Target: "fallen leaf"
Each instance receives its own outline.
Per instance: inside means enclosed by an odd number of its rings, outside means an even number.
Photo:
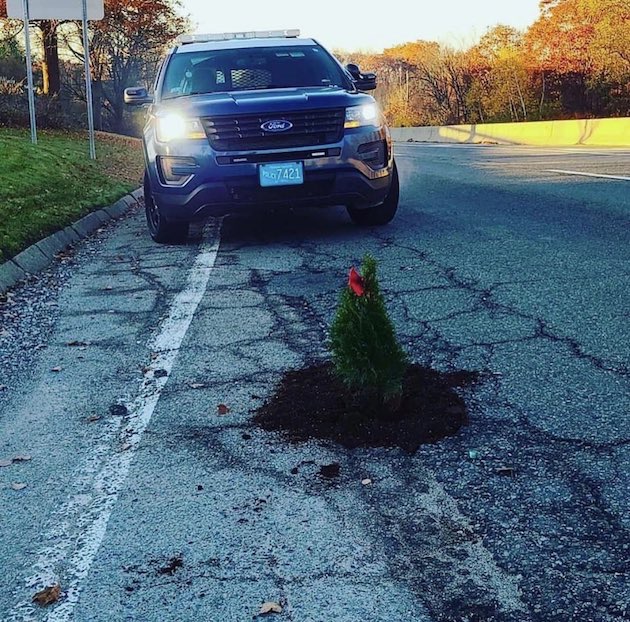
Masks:
[[[259,615],[269,614],[270,613],[282,613],[283,609],[278,603],[274,602],[266,602],[262,604],[262,605],[259,611]]]
[[[201,383],[192,383],[188,385],[193,389],[198,389],[205,388],[206,386],[205,384]]]
[[[51,369],[51,372],[60,372],[62,371],[62,367],[60,366],[58,366]]]
[[[361,481],[361,484],[365,486],[370,485],[372,484],[372,480],[368,478],[366,478]]]
[[[13,462],[23,462],[32,460],[32,456],[24,454],[22,455],[17,455],[12,458]]]
[[[112,404],[109,409],[110,414],[113,416],[118,416],[123,417],[129,414],[128,408],[123,404]]]
[[[8,467],[12,465],[13,461],[12,459],[0,459],[0,468]]]
[[[222,416],[227,414],[230,412],[230,408],[224,404],[219,404],[217,408],[218,414]]]
[[[16,491],[19,491],[24,489],[27,487],[27,483],[18,482],[14,482],[11,484],[11,488]]]
[[[47,606],[54,603],[58,601],[61,595],[61,588],[59,584],[55,584],[38,592],[33,596],[32,601],[35,602],[41,606]]]

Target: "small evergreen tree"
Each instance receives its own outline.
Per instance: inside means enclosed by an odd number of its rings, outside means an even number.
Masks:
[[[395,410],[400,401],[403,380],[408,364],[408,358],[397,341],[393,325],[388,315],[379,287],[376,274],[376,260],[367,254],[362,263],[362,277],[353,267],[350,271],[348,286],[342,292],[330,333],[330,344],[335,372],[352,393],[376,398],[376,408],[386,406],[390,410]]]

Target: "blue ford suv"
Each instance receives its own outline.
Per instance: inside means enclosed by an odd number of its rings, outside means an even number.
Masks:
[[[144,187],[147,222],[151,237],[158,242],[173,242],[187,237],[189,223],[206,217],[271,206],[346,206],[351,219],[359,225],[384,225],[393,218],[398,208],[399,184],[390,134],[375,100],[363,91],[376,89],[376,75],[362,73],[356,65],[344,66],[314,39],[301,38],[297,30],[209,35],[185,35],[168,54],[158,70],[152,96],[143,88],[126,88],[124,101],[130,105],[149,105],[143,141],[146,164]]]

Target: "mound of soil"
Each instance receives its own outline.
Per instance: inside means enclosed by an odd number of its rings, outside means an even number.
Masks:
[[[400,407],[394,415],[385,411],[375,412],[352,396],[333,372],[332,363],[327,363],[285,373],[275,394],[254,412],[254,423],[265,430],[283,432],[289,440],[297,442],[312,439],[332,440],[348,448],[363,446],[374,447],[390,447],[397,446],[410,453],[415,452],[421,444],[433,442],[456,433],[468,420],[466,403],[453,389],[473,384],[479,376],[476,372],[441,373],[418,365],[411,365],[405,377]]]

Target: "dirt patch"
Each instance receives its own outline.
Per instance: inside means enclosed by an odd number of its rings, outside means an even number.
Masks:
[[[330,362],[324,364],[287,372],[280,382],[275,394],[254,412],[254,423],[265,430],[283,432],[289,440],[298,442],[310,439],[332,440],[348,448],[363,446],[376,447],[388,447],[397,446],[413,454],[421,444],[434,442],[442,438],[453,435],[468,421],[467,408],[463,399],[454,389],[472,385],[478,379],[479,373],[466,371],[443,373],[417,365],[410,366],[405,377],[401,405],[394,418],[381,413],[381,416],[366,416],[365,411],[350,395],[345,387],[335,376]]]

